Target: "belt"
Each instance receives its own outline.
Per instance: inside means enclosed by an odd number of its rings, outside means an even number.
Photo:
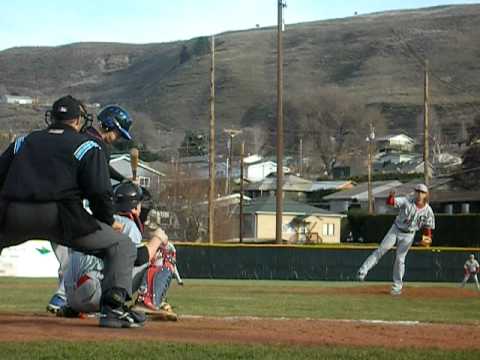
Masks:
[[[411,231],[402,229],[397,225],[395,223],[395,227],[401,232],[407,234],[414,234],[415,232],[416,231]]]

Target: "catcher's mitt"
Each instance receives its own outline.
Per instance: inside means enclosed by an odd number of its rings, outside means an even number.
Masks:
[[[432,238],[428,236],[424,235],[423,234],[421,241],[420,240],[419,245],[423,247],[427,247],[427,248],[431,246],[432,242]]]

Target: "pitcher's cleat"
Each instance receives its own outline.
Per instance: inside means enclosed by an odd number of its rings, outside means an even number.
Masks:
[[[394,296],[400,296],[402,294],[402,290],[400,290],[392,289],[390,292],[391,295]]]
[[[361,282],[363,282],[365,279],[367,274],[365,273],[361,273],[363,272],[358,271],[356,275],[356,279]]]
[[[49,303],[46,308],[47,311],[53,314],[56,314],[60,309],[66,305],[66,299],[62,295],[56,294],[55,294],[51,299]]]

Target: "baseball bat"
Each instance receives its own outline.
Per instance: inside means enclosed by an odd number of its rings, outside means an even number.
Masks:
[[[132,180],[135,181],[137,180],[137,171],[139,160],[139,150],[136,148],[132,148],[130,152],[131,165],[132,175]]]

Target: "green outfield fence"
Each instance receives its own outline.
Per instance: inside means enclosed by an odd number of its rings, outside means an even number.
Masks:
[[[480,247],[480,214],[457,214],[453,215],[441,214],[435,214],[436,227],[433,234],[433,241],[435,246],[470,247]],[[362,237],[367,243],[379,243],[392,225],[396,215],[369,215],[362,212],[350,212],[342,225],[342,237],[345,238],[348,231],[351,231],[355,239]],[[417,231],[417,241],[421,234]]]
[[[347,281],[354,280],[357,269],[376,246],[318,246],[258,245],[236,245],[224,244],[212,245],[176,243],[179,269],[184,278],[231,279],[298,280]],[[438,247],[427,249],[413,247],[406,258],[406,281],[439,282],[454,282],[461,281],[463,277],[463,265],[469,253],[474,253],[477,257],[480,252],[480,248],[444,248]],[[391,281],[391,276],[395,250],[391,250],[369,274],[368,279],[376,281]]]

